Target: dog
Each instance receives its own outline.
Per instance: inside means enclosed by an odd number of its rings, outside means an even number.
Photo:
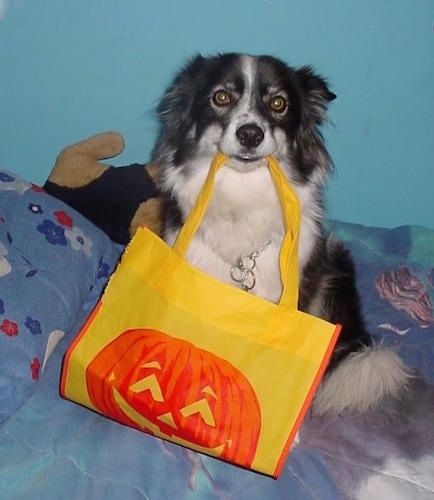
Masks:
[[[348,411],[363,412],[390,396],[397,396],[407,385],[411,373],[393,351],[373,345],[363,322],[355,282],[355,272],[351,257],[340,243],[325,237],[323,228],[324,206],[324,187],[333,168],[320,128],[327,120],[327,106],[337,97],[329,88],[327,81],[307,65],[297,69],[272,56],[256,56],[234,53],[226,53],[210,57],[194,56],[179,72],[164,94],[157,108],[161,131],[152,156],[158,166],[166,213],[164,239],[171,246],[195,202],[215,156],[219,151],[228,157],[226,164],[218,173],[212,198],[200,226],[189,247],[186,258],[190,263],[213,277],[273,302],[278,302],[282,289],[279,267],[279,253],[284,233],[281,206],[267,167],[267,156],[273,155],[298,196],[301,206],[301,219],[298,256],[299,266],[299,309],[343,327],[323,380],[314,399],[312,411],[319,415]],[[252,273],[236,273],[246,256],[255,261]]]

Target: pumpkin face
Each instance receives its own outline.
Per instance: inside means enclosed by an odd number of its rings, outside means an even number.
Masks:
[[[93,405],[102,413],[138,429],[152,434],[198,450],[247,467],[251,465],[259,438],[261,421],[260,408],[254,391],[245,376],[229,362],[188,342],[151,329],[126,330],[98,353],[88,366],[86,372],[87,389]]]

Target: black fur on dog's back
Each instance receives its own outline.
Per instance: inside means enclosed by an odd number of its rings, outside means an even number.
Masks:
[[[322,311],[321,316],[329,322],[342,325],[340,336],[328,366],[328,372],[332,369],[344,358],[350,354],[371,345],[371,337],[366,328],[361,311],[359,296],[356,286],[356,279],[353,261],[350,254],[340,242],[334,240],[329,237],[329,241],[322,239],[304,271],[302,281],[300,285],[299,306],[300,310],[309,312],[318,289],[323,288],[322,299]]]

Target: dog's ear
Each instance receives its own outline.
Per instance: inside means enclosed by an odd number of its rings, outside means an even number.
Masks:
[[[314,73],[310,66],[305,66],[295,71],[296,80],[300,91],[301,104],[300,109],[300,122],[295,137],[294,146],[300,160],[300,169],[308,179],[312,172],[320,168],[324,173],[331,171],[333,165],[330,157],[324,144],[323,138],[319,127],[327,118],[327,107],[330,101],[335,99],[336,95],[329,90],[326,80]]]
[[[194,89],[191,87],[196,80],[195,76],[202,69],[204,58],[199,54],[189,60],[185,66],[181,69],[171,84],[166,90],[157,108],[157,112],[161,120],[164,125],[172,128],[176,128],[185,123],[189,116],[194,97]]]
[[[159,139],[153,152],[153,159],[157,161],[176,145],[181,144],[186,133],[190,130],[192,123],[191,112],[195,94],[194,83],[198,80],[194,77],[203,69],[204,58],[199,54],[189,60],[185,66],[180,71],[166,90],[157,108],[157,112],[160,119],[161,130]]]
[[[305,102],[304,111],[308,112],[308,120],[309,122],[312,118],[317,125],[323,122],[326,118],[326,112],[328,104],[337,97],[329,88],[326,80],[320,76],[314,73],[312,67],[308,66],[304,66],[295,72],[298,83],[302,91]]]

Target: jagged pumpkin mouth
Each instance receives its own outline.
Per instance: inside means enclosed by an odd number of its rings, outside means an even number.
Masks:
[[[170,438],[171,441],[186,447],[191,446],[193,443],[185,439],[174,433],[170,434],[162,431],[159,425],[151,421],[132,407],[119,392],[116,387],[112,385],[112,391],[114,399],[119,408],[128,418],[134,422],[144,430],[151,433],[155,436],[165,439]],[[184,416],[188,416],[188,412],[195,413],[200,412],[203,416],[207,424],[215,427],[215,422],[207,404],[205,399],[203,399],[183,409],[187,410]],[[232,444],[232,440],[228,440],[224,443],[215,447],[200,446],[195,441],[194,445],[196,450],[205,453],[212,453],[217,456],[221,455],[226,447],[230,448]],[[160,422],[164,423],[180,432],[171,413],[166,413],[156,417]],[[115,380],[113,372],[110,377],[111,381]],[[201,405],[204,410],[201,411]]]

